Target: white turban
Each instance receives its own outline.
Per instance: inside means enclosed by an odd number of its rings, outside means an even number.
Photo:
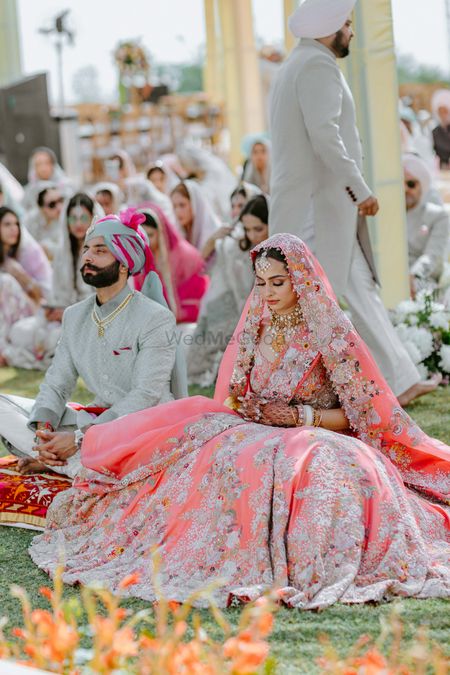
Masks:
[[[317,39],[329,36],[339,31],[350,16],[356,2],[356,0],[303,0],[297,9],[291,16],[288,23],[290,29],[294,36],[301,38],[310,38]]]
[[[450,110],[450,89],[439,89],[434,92],[431,101],[431,107],[434,115],[437,116],[438,110],[441,107],[445,107]]]
[[[421,183],[422,191],[422,200],[425,198],[431,187],[432,175],[425,162],[419,156],[409,153],[403,155],[402,161],[404,169]]]

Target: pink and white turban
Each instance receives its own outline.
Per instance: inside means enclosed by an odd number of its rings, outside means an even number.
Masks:
[[[93,222],[86,234],[86,241],[96,237],[103,237],[105,244],[119,262],[129,269],[131,275],[135,275],[144,270],[146,274],[151,270],[155,268],[152,254],[149,246],[147,237],[141,225],[145,220],[145,216],[132,208],[127,208],[118,215],[109,215]]]
[[[350,16],[356,2],[356,0],[303,0],[297,9],[291,16],[288,23],[290,29],[294,36],[301,38],[310,38],[315,39],[327,37],[339,31]]]

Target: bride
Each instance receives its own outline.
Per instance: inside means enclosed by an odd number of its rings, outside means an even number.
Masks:
[[[88,430],[82,448],[83,467],[72,488],[59,495],[50,508],[46,532],[34,539],[30,549],[33,560],[51,575],[63,558],[65,582],[101,582],[115,591],[125,575],[135,572],[139,581],[126,592],[153,601],[152,553],[157,546],[162,560],[161,584],[165,597],[182,602],[195,590],[217,580],[216,603],[225,607],[233,597],[252,600],[273,586],[287,605],[302,608],[326,607],[337,601],[356,603],[398,596],[443,597],[450,595],[449,533],[450,447],[425,435],[400,407],[365,346],[338,305],[323,270],[300,239],[287,234],[273,236],[251,251],[257,282],[221,365],[214,401],[199,396],[145,410]]]

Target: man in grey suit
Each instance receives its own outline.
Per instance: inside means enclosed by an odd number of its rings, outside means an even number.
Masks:
[[[270,120],[272,144],[272,162],[270,232],[290,232],[310,242],[307,228],[313,223],[313,249],[324,268],[337,295],[345,297],[350,308],[354,325],[371,350],[382,372],[402,405],[438,386],[433,382],[421,383],[419,373],[397,336],[378,293],[377,279],[365,216],[374,216],[379,208],[377,200],[362,176],[362,152],[352,94],[336,60],[348,56],[353,35],[351,15],[356,0],[304,0],[290,19],[290,29],[301,39],[281,68],[272,90]]]
[[[96,294],[66,309],[63,316],[61,337],[53,360],[35,401],[0,395],[0,433],[12,453],[22,457],[19,467],[24,473],[42,471],[47,467],[73,477],[80,468],[80,450],[84,434],[93,424],[101,424],[149,407],[186,395],[186,391],[173,392],[174,366],[176,362],[175,317],[167,307],[132,290],[128,284],[128,276],[147,268],[151,254],[144,234],[139,231],[138,223],[143,214],[132,214],[129,209],[120,219],[116,216],[108,216],[96,222],[87,232],[82,257],[81,273],[85,282],[96,288]],[[86,408],[67,404],[79,377],[83,377],[87,387],[94,395],[94,402]]]

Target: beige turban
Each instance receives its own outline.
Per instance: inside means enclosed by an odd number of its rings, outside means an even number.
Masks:
[[[301,38],[311,38],[316,39],[325,37],[334,34],[340,30],[350,16],[356,2],[356,0],[303,0],[297,9],[289,19],[289,27],[294,36]]]
[[[417,179],[421,183],[422,191],[422,200],[425,198],[430,189],[432,178],[431,172],[425,162],[418,156],[410,153],[405,153],[402,158],[403,167],[406,171]]]
[[[450,89],[439,89],[434,92],[431,101],[431,107],[434,115],[437,116],[438,109],[441,107],[445,107],[450,110]]]

